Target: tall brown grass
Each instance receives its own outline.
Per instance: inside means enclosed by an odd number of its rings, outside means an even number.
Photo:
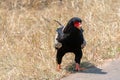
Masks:
[[[61,2],[58,0],[1,0],[0,3],[0,79],[3,80],[54,80],[59,78],[68,73],[65,69],[65,68],[69,63],[73,63],[74,59],[73,54],[66,54],[64,58],[63,59],[63,64],[62,62],[63,69],[61,72],[57,72],[56,69],[56,63],[55,58],[56,52],[54,48],[54,41],[55,31],[58,26],[53,20],[58,20],[65,25],[68,21],[71,18],[75,16],[82,18],[83,22],[84,35],[86,39],[87,43],[87,47],[83,50],[84,54],[82,60],[94,63],[94,64],[102,62],[106,59],[115,57],[119,56],[120,52],[120,5],[120,1],[118,0],[64,0]]]

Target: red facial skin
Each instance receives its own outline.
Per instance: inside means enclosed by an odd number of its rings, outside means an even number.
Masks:
[[[74,26],[79,29],[82,27],[82,23],[78,22],[74,22]]]

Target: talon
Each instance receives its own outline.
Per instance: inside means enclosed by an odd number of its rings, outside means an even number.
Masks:
[[[58,65],[57,67],[57,71],[60,71],[61,69],[61,65]]]
[[[80,68],[80,66],[77,62],[76,65],[75,70],[77,71],[81,71],[86,69],[84,68]]]

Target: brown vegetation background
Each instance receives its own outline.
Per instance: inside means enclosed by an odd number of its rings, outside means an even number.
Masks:
[[[84,35],[87,42],[87,46],[85,47],[83,51],[84,53],[82,61],[84,62],[85,61],[90,62],[96,65],[102,62],[106,59],[117,57],[119,56],[120,52],[120,0],[0,0],[0,80],[54,80],[59,78],[69,73],[65,68],[68,64],[74,63],[74,59],[73,54],[66,54],[64,58],[63,59],[63,64],[62,62],[63,69],[60,73],[56,71],[56,63],[55,58],[56,52],[54,48],[54,41],[55,31],[58,26],[59,25],[52,20],[57,20],[66,25],[69,19],[75,16],[82,18],[83,22]]]

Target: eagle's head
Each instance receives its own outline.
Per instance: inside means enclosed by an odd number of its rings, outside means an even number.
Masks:
[[[78,29],[81,27],[82,21],[81,19],[77,17],[72,17],[74,18],[71,18],[65,27],[63,31],[65,33],[71,33],[73,30]]]

